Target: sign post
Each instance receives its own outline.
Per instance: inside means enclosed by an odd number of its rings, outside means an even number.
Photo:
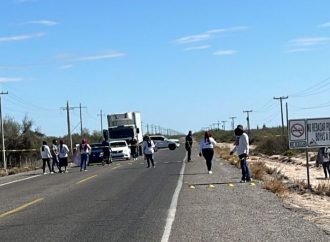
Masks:
[[[330,146],[330,118],[315,118],[311,119],[305,119],[289,120],[289,133],[288,131],[289,139],[289,149],[305,149],[306,155],[307,177],[308,187],[310,188],[309,160],[308,153],[308,148],[317,148]]]

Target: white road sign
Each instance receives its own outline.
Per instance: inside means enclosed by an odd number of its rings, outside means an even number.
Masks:
[[[306,120],[304,119],[300,120],[289,120],[289,145],[290,149],[293,149],[306,148],[307,144],[306,125]]]
[[[289,145],[290,149],[311,148],[317,147],[330,146],[330,118],[316,118],[312,119],[289,120]]]

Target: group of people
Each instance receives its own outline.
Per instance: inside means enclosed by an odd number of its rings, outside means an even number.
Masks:
[[[50,148],[45,140],[44,140],[40,149],[41,156],[43,163],[43,173],[46,174],[46,164],[47,164],[50,174],[56,173],[54,168],[56,166],[58,169],[58,173],[67,172],[68,160],[69,149],[67,145],[66,144],[65,145],[63,140],[60,140],[60,144],[57,143],[57,140],[54,139]],[[50,165],[50,161],[52,158],[52,165]],[[64,167],[64,170],[61,169]]]
[[[240,160],[240,162],[242,173],[241,183],[251,182],[251,178],[247,160],[249,153],[249,139],[248,135],[244,131],[242,125],[238,125],[234,131],[236,138],[235,145],[234,149],[230,153],[231,156],[236,152]],[[200,149],[199,156],[203,156],[206,162],[207,170],[208,170],[208,174],[212,174],[212,161],[214,154],[214,147],[217,143],[216,142],[209,131],[206,131],[202,140],[200,141],[199,146]],[[192,131],[189,131],[188,135],[185,138],[185,147],[187,151],[187,161],[190,162],[191,160],[191,155],[193,140],[192,135]]]

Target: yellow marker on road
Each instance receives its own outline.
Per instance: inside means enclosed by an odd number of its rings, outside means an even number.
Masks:
[[[191,189],[195,189],[195,186],[194,185],[190,185],[189,188]]]
[[[80,184],[89,180],[98,176],[99,175],[95,175],[91,176],[85,179],[81,180],[75,184]]]
[[[208,188],[214,188],[216,187],[212,184],[210,184],[209,183]]]
[[[17,208],[6,212],[2,214],[0,214],[0,218],[7,217],[5,216],[11,215],[20,211],[30,206],[32,206],[32,205],[42,201],[43,199],[44,201],[44,198],[41,198],[37,199],[28,203],[25,204]]]
[[[235,186],[231,183],[228,183],[229,188],[230,187],[234,187]]]

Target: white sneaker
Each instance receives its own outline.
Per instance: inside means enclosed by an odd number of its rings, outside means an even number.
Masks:
[[[45,172],[43,174],[45,175],[49,173]]]
[[[213,174],[213,172],[211,171],[209,171],[208,174]]]
[[[83,170],[86,172],[87,172],[87,169]]]
[[[54,174],[54,172],[50,172],[50,174]]]

